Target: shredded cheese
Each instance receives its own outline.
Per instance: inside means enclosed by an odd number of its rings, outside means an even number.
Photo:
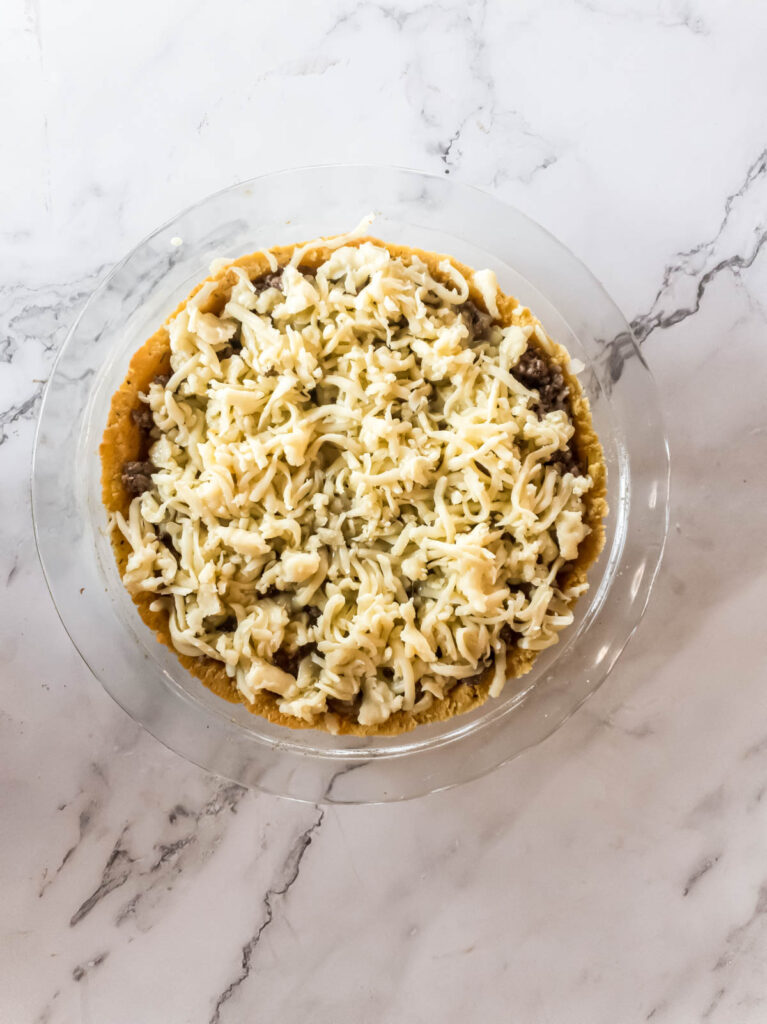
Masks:
[[[538,651],[551,645],[571,619],[573,593],[558,589],[557,576],[587,533],[583,499],[592,479],[555,468],[556,454],[566,448],[575,428],[565,412],[534,413],[535,397],[512,372],[534,333],[542,346],[546,335],[537,327],[494,324],[477,340],[461,307],[469,297],[469,281],[447,260],[437,280],[417,256],[405,260],[370,242],[349,246],[355,232],[335,240],[328,258],[316,269],[301,269],[311,244],[296,250],[277,287],[258,289],[242,269],[220,316],[201,310],[213,286],[205,285],[170,324],[172,376],[166,385],[154,382],[145,397],[153,416],[152,489],[133,499],[127,519],[117,512],[112,521],[132,547],[123,580],[132,592],[151,592],[168,615],[171,638],[181,653],[218,659],[247,700],[264,689],[276,695],[281,712],[313,723],[318,715],[351,707],[362,725],[376,725],[399,710],[420,710],[445,697],[457,682],[475,677],[494,662],[492,696],[504,688],[507,644]],[[486,270],[473,276],[489,314],[498,319],[495,275]]]

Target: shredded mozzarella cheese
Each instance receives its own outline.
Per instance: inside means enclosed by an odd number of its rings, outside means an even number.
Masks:
[[[312,244],[296,250],[277,287],[258,290],[242,269],[220,316],[201,311],[214,285],[205,285],[169,326],[172,374],[167,384],[153,383],[145,397],[153,415],[153,489],[132,500],[129,515],[112,518],[132,548],[123,580],[132,592],[153,592],[168,615],[171,638],[181,653],[218,659],[247,700],[263,689],[277,695],[280,712],[311,722],[323,713],[351,706],[364,726],[382,723],[397,710],[425,709],[462,680],[474,678],[494,662],[491,695],[504,688],[506,645],[541,651],[571,622],[573,593],[558,589],[557,576],[587,533],[582,498],[593,482],[552,466],[574,432],[566,412],[534,413],[535,396],[512,373],[533,334],[542,346],[548,342],[539,327],[494,325],[477,341],[461,308],[469,296],[469,283],[448,260],[441,264],[439,281],[419,258],[403,259],[370,242],[349,246],[355,232],[336,240],[327,259],[315,270],[300,266]],[[473,280],[491,316],[498,318],[495,275],[483,270]]]

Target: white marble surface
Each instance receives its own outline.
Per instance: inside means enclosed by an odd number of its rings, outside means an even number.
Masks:
[[[14,1024],[212,1024],[277,1020],[326,1024],[436,1021],[756,1024],[767,1019],[767,647],[765,636],[767,295],[767,10],[762,4],[718,0],[370,3],[336,0],[276,4],[6,0],[0,12],[3,41],[0,87],[5,143],[0,170],[0,580],[1,622],[0,1020]],[[233,181],[281,167],[331,161],[390,162],[437,171],[489,188],[541,221],[589,264],[633,321],[664,396],[673,456],[672,528],[667,555],[647,617],[607,684],[558,734],[523,758],[459,790],[397,806],[317,809],[243,791],[184,763],[134,726],[100,689],[68,642],[45,590],[31,535],[28,480],[34,421],[53,354],[96,280],[149,230],[190,202]]]

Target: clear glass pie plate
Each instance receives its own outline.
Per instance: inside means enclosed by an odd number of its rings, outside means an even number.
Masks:
[[[349,803],[401,800],[451,786],[487,772],[552,734],[606,678],[641,618],[662,556],[668,517],[668,454],[656,387],[623,316],[590,272],[562,245],[525,215],[479,190],[415,171],[375,166],[336,166],[298,169],[257,178],[214,194],[181,213],[138,245],[95,289],[61,349],[44,397],[34,453],[33,504],[38,549],[54,602],[71,638],[88,666],[122,708],[164,744],[198,765],[243,784],[296,799]],[[106,516],[101,503],[99,445],[112,395],[124,378],[130,357],[206,273],[213,258],[234,257],[262,248],[350,230],[370,210],[377,215],[370,232],[388,241],[448,253],[476,268],[492,267],[503,289],[531,307],[549,332],[586,366],[580,375],[606,455],[610,512],[605,549],[590,576],[590,589],[577,606],[576,622],[522,680],[510,680],[502,696],[465,715],[391,738],[336,737],[316,730],[291,730],[268,722],[208,692],[145,627],[121,583],[106,532]]]

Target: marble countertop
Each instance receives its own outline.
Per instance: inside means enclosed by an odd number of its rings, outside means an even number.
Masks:
[[[0,15],[4,41],[0,81],[7,147],[0,168],[0,508],[1,953],[0,1020],[15,1024],[220,1024],[260,1020],[324,1024],[446,1021],[757,1024],[767,1019],[767,668],[765,541],[767,329],[767,7],[713,0],[378,3],[205,4],[7,1]],[[36,558],[29,508],[30,453],[41,392],[57,348],[97,280],[147,232],[192,201],[231,182],[287,166],[338,161],[384,162],[418,167],[486,187],[540,221],[588,263],[632,321],[662,393],[673,452],[671,532],[664,564],[645,620],[605,686],[552,739],[491,775],[453,791],[401,805],[318,809],[246,791],[184,763],[129,721],[84,667],[56,617]]]

